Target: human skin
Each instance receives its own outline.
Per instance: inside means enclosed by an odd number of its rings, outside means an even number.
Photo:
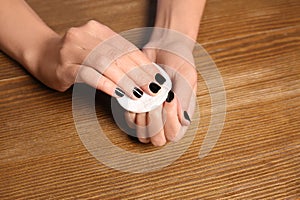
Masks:
[[[161,107],[147,113],[126,113],[126,119],[132,124],[137,124],[137,135],[140,141],[144,143],[148,143],[150,142],[156,146],[162,146],[168,141],[177,141],[182,138],[189,124],[194,111],[195,97],[197,82],[197,74],[194,66],[193,65],[193,55],[192,57],[193,43],[190,41],[195,41],[197,37],[201,19],[205,5],[205,0],[188,0],[184,1],[180,0],[158,0],[156,21],[155,22],[155,27],[170,29],[183,34],[183,41],[172,41],[173,31],[166,31],[167,34],[159,34],[152,37],[149,43],[143,50],[150,60],[159,64],[168,66],[170,68],[165,69],[171,78],[173,85],[174,99],[170,102],[165,102]],[[190,56],[186,56],[183,58],[170,52],[162,50],[158,48],[151,48],[151,43],[156,43],[157,40],[166,41],[170,35],[171,39],[167,42],[174,44],[173,50],[177,47],[184,50],[184,54],[190,54]],[[139,128],[147,125],[150,120],[154,120],[153,124],[155,124],[162,127],[158,133],[151,133],[151,127],[147,129]],[[171,44],[156,44],[155,47],[167,46]],[[160,39],[161,35],[166,35],[164,39]],[[184,36],[188,37],[190,39],[185,40]]]
[[[92,20],[80,27],[70,28],[64,36],[60,36],[47,26],[31,8],[23,0],[2,0],[0,10],[0,49],[20,63],[34,76],[43,83],[51,88],[60,91],[66,91],[77,80],[84,82],[112,96],[117,97],[125,94],[134,99],[138,99],[144,92],[153,96],[156,94],[149,88],[150,83],[155,83],[155,76],[158,72],[156,68],[151,65],[152,61],[158,61],[169,66],[173,66],[170,61],[174,55],[152,49],[144,49],[144,53],[137,49],[134,49],[129,42],[122,40],[125,46],[132,48],[132,51],[119,57],[107,68],[102,68],[94,63],[82,64],[89,53],[100,43],[110,38],[115,37],[119,39],[118,34],[113,31],[108,27],[104,25]],[[159,0],[157,15],[155,26],[159,27],[172,29],[180,32],[190,37],[195,40],[197,36],[200,21],[205,1],[197,0]],[[178,114],[168,118],[160,131],[150,138],[140,137],[141,142],[147,142],[151,141],[154,145],[159,146],[163,145],[168,140],[172,141],[178,137],[178,130],[183,127],[186,129],[190,122],[182,114],[186,108],[180,108],[185,104],[182,99],[176,97],[177,93],[180,94],[179,89],[175,89],[175,99],[169,103],[165,103],[158,109],[150,113],[136,114],[130,113],[130,120],[137,124],[143,124],[147,116],[154,116],[150,118],[155,120],[157,124],[162,124],[162,107],[169,112],[175,111]],[[195,69],[186,63],[187,68],[177,71],[185,76],[189,82],[190,87],[195,89],[196,79],[190,79],[196,76]],[[139,76],[130,76],[130,71],[135,71]],[[142,81],[135,77],[143,77]],[[138,66],[149,66],[146,68],[142,68]],[[120,80],[126,80],[123,84]],[[173,83],[177,81],[173,78]],[[141,135],[138,130],[138,135]]]
[[[29,72],[46,85],[59,91],[66,91],[73,83],[78,75],[80,80],[112,96],[117,97],[125,92],[130,98],[137,99],[145,92],[152,96],[156,93],[151,91],[149,85],[154,82],[155,76],[158,71],[155,67],[151,65],[152,62],[139,50],[133,45],[106,26],[92,20],[80,27],[70,28],[62,38],[47,26],[24,1],[18,0],[6,0],[1,2],[0,13],[0,48],[5,52],[24,66]],[[105,50],[100,52],[103,59],[110,60],[116,60],[109,67],[105,66],[99,65],[99,60],[93,60],[87,63],[83,63],[88,54],[99,44],[110,38],[114,38]],[[124,48],[120,50],[116,47],[121,42]],[[129,76],[129,71],[134,71],[136,75]],[[138,66],[147,65],[146,71]],[[120,56],[117,60],[114,56]],[[135,77],[143,77],[143,79],[139,79]],[[118,55],[113,55],[118,51]],[[131,49],[129,53],[127,49]],[[122,80],[123,84],[119,84]]]

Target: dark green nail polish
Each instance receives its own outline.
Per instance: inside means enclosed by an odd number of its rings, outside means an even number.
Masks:
[[[188,111],[184,111],[184,118],[189,121],[191,122],[190,118],[187,112]]]
[[[122,97],[126,94],[119,88],[116,88],[115,90],[115,94],[120,97]]]
[[[155,76],[155,80],[161,85],[167,80],[159,73],[158,72]]]

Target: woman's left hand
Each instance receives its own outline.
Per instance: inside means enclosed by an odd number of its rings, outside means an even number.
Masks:
[[[147,113],[133,113],[129,112],[125,113],[127,121],[131,124],[135,124],[137,136],[142,143],[151,143],[156,146],[162,146],[168,141],[174,142],[180,140],[184,135],[191,121],[195,107],[197,83],[197,75],[191,50],[189,56],[181,57],[173,53],[164,50],[148,48],[143,49],[148,58],[152,61],[162,66],[169,76],[172,82],[172,91],[170,91],[167,99],[161,106]]]

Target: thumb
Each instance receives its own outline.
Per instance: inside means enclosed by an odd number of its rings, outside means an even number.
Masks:
[[[197,82],[195,78],[192,74],[188,77],[186,77],[182,76],[179,72],[175,72],[175,73],[172,80],[173,84],[173,90],[177,97],[179,102],[178,107],[178,115],[180,123],[184,126],[186,126],[190,125],[195,109],[196,98],[196,94]]]
[[[144,49],[142,50],[145,55],[147,56],[150,61],[155,62],[156,62],[156,54],[155,50],[151,49]]]

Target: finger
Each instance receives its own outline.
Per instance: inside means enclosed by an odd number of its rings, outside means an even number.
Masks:
[[[134,82],[119,69],[117,68],[115,64],[108,68],[106,72],[104,72],[105,77],[101,74],[101,70],[96,70],[100,68],[96,64],[96,63],[84,62],[80,71],[79,72],[81,82],[84,82],[91,86],[104,92],[112,96],[119,97],[124,96],[124,90],[129,97],[134,98],[141,97],[143,94],[142,90],[138,88]],[[85,49],[73,44],[71,44],[62,48],[60,53],[62,54],[61,57],[65,59],[61,62],[67,63],[69,62],[81,64],[85,60],[89,60],[89,50]],[[117,87],[117,83],[122,83],[123,87]],[[136,93],[136,96],[132,95]]]
[[[137,99],[141,98],[144,94],[143,90],[130,78],[118,67],[116,63],[113,63],[111,66],[106,69],[103,73],[104,76],[108,78],[122,89],[126,94],[128,96],[133,99]]]
[[[142,51],[149,60],[150,58],[150,61],[155,62],[156,62],[156,51],[152,49],[143,49]]]
[[[133,60],[142,60],[143,64],[147,63],[149,65],[151,64],[152,66],[146,68],[158,70],[152,65],[149,59],[132,44],[125,39],[118,35],[108,39],[99,44],[96,48],[94,48],[101,40],[95,37],[88,32],[95,29],[88,24],[81,27],[86,31],[81,31],[79,40],[83,41],[83,37],[86,41],[81,43],[82,49],[93,49],[93,52],[89,55],[89,59],[86,60],[85,65],[93,67],[98,71],[103,74],[117,84],[119,84],[130,97],[134,99],[134,98],[128,90],[130,90],[127,85],[133,86],[132,81],[135,82],[138,87],[133,88],[141,88],[143,92],[145,92],[152,96],[159,92],[161,88],[154,80],[154,75],[152,77]],[[121,77],[125,79],[125,85],[122,85],[120,82]],[[135,49],[133,57],[126,55]],[[131,83],[127,83],[128,78],[132,79]],[[111,75],[111,71],[117,72],[112,74]],[[120,69],[114,69],[115,66]],[[111,65],[112,62],[115,62],[115,64]],[[122,70],[124,74],[121,73]],[[140,95],[139,90],[137,89]]]
[[[174,141],[175,142],[177,142],[183,138],[188,128],[188,126],[181,126],[178,133],[175,138]]]
[[[125,115],[125,119],[127,123],[130,128],[135,129],[136,127],[135,120],[136,122],[136,113],[130,112],[131,111],[127,111],[123,114]]]
[[[138,86],[149,95],[153,96],[158,93],[161,88],[154,80],[154,77],[152,77],[146,72],[138,65],[127,55],[126,55],[116,60],[116,65],[130,78],[135,82],[137,86]]]
[[[164,126],[162,114],[162,106],[160,106],[154,110],[150,111],[147,115],[148,131],[148,136],[151,137],[151,143],[156,146],[163,146],[166,142],[166,140],[164,132]]]
[[[81,27],[84,31],[103,41],[109,39],[116,37],[115,38],[114,40],[117,41],[114,43],[117,48],[123,47],[121,45],[126,43],[126,47],[122,49],[126,49],[128,43],[132,44],[131,43],[121,36],[115,32],[110,28],[109,27],[94,20],[91,20],[82,26]]]
[[[152,76],[159,72],[157,68],[151,63],[155,61],[153,56],[150,57],[147,57],[147,54],[139,50],[136,51],[134,51],[127,55],[139,66],[144,66],[143,69],[146,72],[151,76]],[[148,55],[150,56],[150,54]]]
[[[164,67],[167,72],[171,77],[173,84],[173,91],[176,95],[178,99],[178,110],[178,114],[180,122],[183,126],[188,126],[191,122],[191,118],[193,115],[195,107],[196,97],[197,75],[197,74],[193,67],[190,66],[185,64],[175,70],[170,68],[171,67]]]
[[[136,114],[136,126],[137,136],[140,142],[145,143],[149,143],[150,141],[150,140],[147,135],[147,127],[146,114],[148,113],[138,113],[140,114]]]
[[[113,82],[96,71],[92,68],[85,66],[81,66],[81,67],[79,70],[76,80],[78,82],[83,82],[97,89],[102,91],[111,96],[116,97],[120,97],[124,96],[124,92]]]
[[[166,119],[165,120],[164,129],[165,135],[168,141],[175,141],[175,139],[181,127],[181,124],[178,118],[177,107],[177,99],[172,91],[170,91],[168,95],[168,97],[164,103],[164,107],[163,105],[165,115],[164,115]]]
[[[157,82],[161,85],[163,85],[165,83],[166,79],[162,76],[157,68],[152,64],[147,64],[146,60],[140,59],[136,60],[135,61],[138,65],[142,67],[142,69],[152,76],[156,81]],[[145,50],[143,49],[144,56],[141,56],[141,58],[145,58],[143,57],[145,56],[153,62],[156,62],[156,56],[155,51],[151,49],[152,50]],[[164,67],[162,66],[161,66],[162,68]],[[139,53],[141,53],[140,51]]]
[[[164,129],[160,129],[162,130],[160,131],[155,135],[151,137],[151,143],[155,146],[162,146],[166,144],[166,139],[164,133]]]
[[[121,51],[120,49],[116,49],[110,42],[114,42],[113,40],[109,40],[101,43],[95,48],[90,52],[89,56],[85,60],[84,64],[93,68],[121,87],[122,89],[130,98],[135,99],[141,98],[143,96],[144,92],[148,92],[150,95],[154,95],[155,91],[157,93],[159,89],[159,86],[154,84],[149,83],[151,78],[145,73],[135,65],[135,64],[132,60],[128,59],[124,55],[126,52]],[[131,75],[135,80],[129,77],[125,72],[131,69],[137,69]],[[147,84],[144,83],[147,82]],[[144,90],[142,88],[143,86]]]
[[[181,76],[181,78],[177,78],[174,80],[175,84],[173,89],[175,94],[177,95],[179,104],[177,105],[178,110],[177,110],[179,118],[180,121],[183,126],[189,126],[191,122],[192,117],[194,113],[195,108],[196,98],[195,90],[196,86],[193,87],[195,88],[191,88],[191,85],[186,82],[188,81],[184,80]]]

